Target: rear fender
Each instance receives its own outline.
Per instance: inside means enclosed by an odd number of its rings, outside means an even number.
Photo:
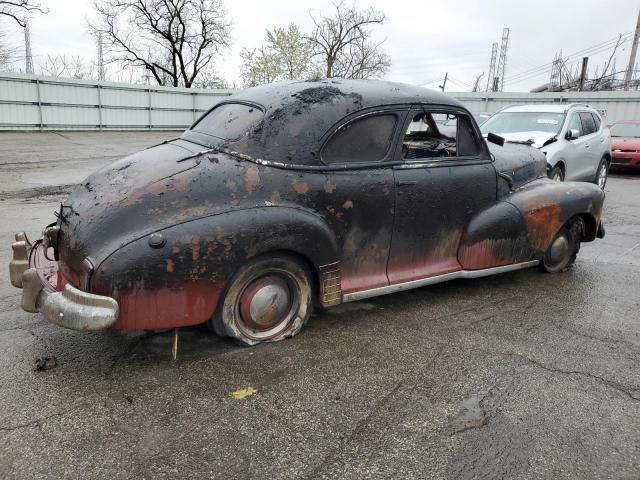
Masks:
[[[337,243],[333,233],[319,216],[300,208],[280,207],[256,207],[198,219],[155,232],[152,243],[150,234],[122,247],[105,260],[96,270],[92,284],[94,293],[112,296],[119,302],[121,314],[114,328],[131,330],[156,329],[199,324],[208,320],[213,314],[230,278],[242,265],[255,256],[276,251],[291,251],[303,257],[319,272],[338,260]]]

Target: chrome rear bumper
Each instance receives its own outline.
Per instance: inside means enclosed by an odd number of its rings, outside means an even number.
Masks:
[[[13,251],[13,258],[10,263],[10,278],[12,285],[18,288],[22,288],[22,310],[33,313],[40,312],[50,322],[70,329],[87,331],[102,330],[111,327],[116,321],[119,314],[119,307],[117,301],[110,297],[97,295],[81,291],[67,282],[61,290],[56,290],[44,277],[42,272],[46,271],[51,278],[52,274],[59,275],[57,271],[57,262],[49,260],[45,266],[39,265],[37,269],[33,259],[34,255],[42,254],[43,245],[40,241],[33,245],[28,240],[25,234],[23,232],[16,234],[16,242],[12,245]]]

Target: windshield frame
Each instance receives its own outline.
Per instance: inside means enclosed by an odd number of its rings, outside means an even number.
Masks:
[[[489,133],[493,133],[499,135],[510,135],[520,133],[527,131],[538,131],[551,134],[558,135],[562,132],[567,118],[567,112],[539,112],[533,111],[517,112],[501,111],[494,114],[479,126],[482,135],[485,136]],[[489,123],[500,116],[510,115],[551,115],[558,116],[559,123],[557,129],[553,131],[543,130],[519,130],[511,132],[496,131],[487,128]]]

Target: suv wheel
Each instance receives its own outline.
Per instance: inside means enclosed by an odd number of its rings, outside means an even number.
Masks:
[[[552,169],[549,174],[549,178],[555,181],[563,182],[564,180],[564,175],[563,171],[561,167],[556,165]]]
[[[608,176],[608,166],[607,162],[605,158],[603,158],[600,163],[595,177],[594,182],[597,185],[603,190],[605,188]]]

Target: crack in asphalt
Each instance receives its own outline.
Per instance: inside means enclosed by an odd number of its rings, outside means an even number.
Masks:
[[[501,355],[509,357],[516,357],[523,360],[527,363],[538,367],[549,372],[567,375],[588,377],[623,394],[633,401],[640,401],[640,394],[636,396],[635,392],[640,392],[640,388],[630,387],[623,385],[619,383],[591,373],[574,370],[566,370],[548,366],[541,362],[517,353],[502,353]]]
[[[25,423],[12,426],[5,427],[0,425],[0,431],[13,431],[34,426],[40,428],[42,427],[42,423],[54,417],[62,416],[64,412],[58,412],[53,414],[30,421]]]
[[[367,424],[371,418],[383,408],[404,383],[404,378],[397,382],[391,390],[380,398],[366,415],[360,419],[346,437],[340,440],[339,445],[333,448],[310,473],[304,477],[307,480],[315,479],[329,462],[334,459],[337,453],[345,448],[352,440]],[[425,365],[425,369],[430,368],[437,359],[445,350],[447,344],[436,342],[437,350],[429,362]]]

